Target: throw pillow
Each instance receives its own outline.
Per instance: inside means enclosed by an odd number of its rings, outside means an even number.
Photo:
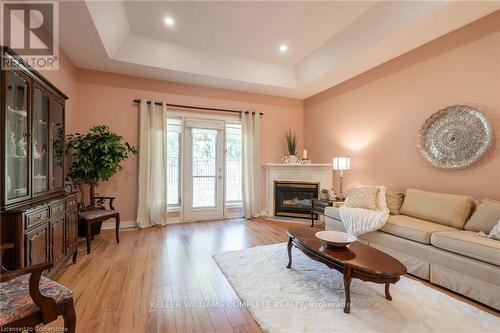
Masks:
[[[362,208],[375,210],[377,207],[376,203],[376,199],[378,191],[378,188],[373,186],[365,186],[361,187],[356,187],[350,190],[344,204],[346,207],[357,208]]]
[[[493,228],[489,234],[488,237],[493,239],[500,240],[500,219],[495,226]]]
[[[400,210],[403,203],[404,193],[390,190],[386,190],[386,203],[391,215],[398,215],[400,214]]]
[[[492,200],[486,199],[482,199],[479,203],[474,211],[472,215],[465,225],[463,229],[477,232],[482,231],[487,234],[491,231],[497,222],[500,218],[500,202]]]

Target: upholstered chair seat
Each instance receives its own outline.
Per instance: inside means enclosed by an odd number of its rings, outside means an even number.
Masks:
[[[105,209],[107,210],[101,209],[94,209],[96,210],[83,211],[79,213],[81,219],[82,218],[88,220],[90,220],[102,218],[109,216],[113,216],[119,212],[116,210],[111,210]]]
[[[7,324],[28,316],[40,310],[39,309],[30,296],[29,287],[30,274],[25,274],[0,284],[0,326]],[[53,298],[57,304],[72,298],[73,296],[73,292],[60,284],[42,276],[39,284],[42,295]]]

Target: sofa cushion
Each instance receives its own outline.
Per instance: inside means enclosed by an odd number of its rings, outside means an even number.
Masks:
[[[477,232],[482,231],[488,234],[493,228],[500,219],[500,202],[492,200],[486,199],[480,201],[469,220],[468,220],[463,229]]]
[[[401,209],[400,214],[406,215],[417,218],[460,229],[462,229],[471,212],[474,202],[472,198],[467,196],[430,192],[409,188],[406,192],[405,198]]]
[[[439,224],[403,215],[391,215],[385,226],[380,230],[387,233],[424,244],[431,244],[431,236],[433,232],[444,231],[453,231],[457,229]]]
[[[455,253],[495,265],[500,266],[500,241],[480,236],[476,233],[472,231],[468,231],[460,230],[461,231],[439,232],[433,233],[431,239],[431,244],[436,247]]]
[[[387,207],[392,215],[399,215],[402,204],[403,203],[404,193],[400,192],[398,192],[387,189],[386,192],[386,201]]]

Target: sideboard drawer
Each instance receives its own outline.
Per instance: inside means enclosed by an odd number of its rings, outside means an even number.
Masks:
[[[61,201],[50,205],[50,216],[53,217],[64,213],[65,211],[65,201]]]
[[[72,196],[66,200],[66,204],[67,210],[69,210],[77,206],[77,200],[76,196]]]
[[[25,223],[25,225],[26,229],[27,229],[44,221],[49,219],[49,209],[50,208],[46,207],[45,208],[30,212],[26,214]]]

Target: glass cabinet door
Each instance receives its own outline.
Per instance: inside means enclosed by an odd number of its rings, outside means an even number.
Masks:
[[[35,195],[48,191],[49,187],[49,96],[40,88],[35,85],[33,89],[32,120],[32,148],[33,190],[33,195]]]
[[[6,87],[5,116],[5,193],[6,203],[15,202],[30,196],[29,169],[29,153],[30,147],[29,132],[29,116],[28,112],[29,80],[20,73],[15,71],[5,71]]]
[[[50,190],[64,189],[64,126],[63,128],[64,110],[63,105],[53,98],[50,111],[51,137],[51,169]]]

